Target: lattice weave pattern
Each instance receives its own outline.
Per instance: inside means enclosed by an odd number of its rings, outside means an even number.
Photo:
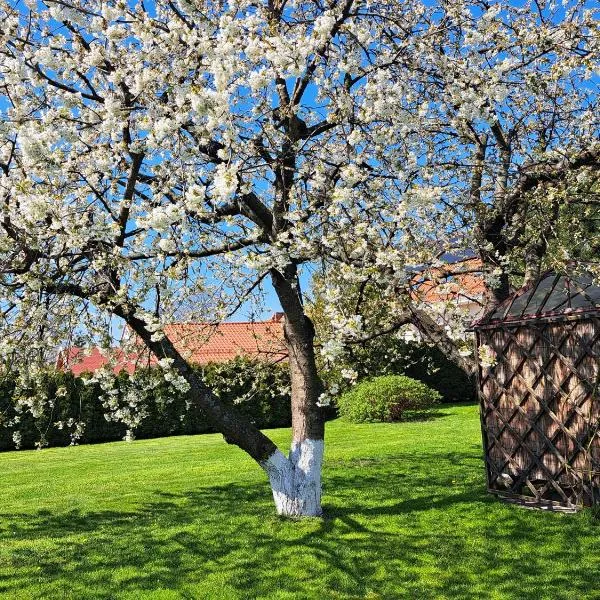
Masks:
[[[509,497],[525,499],[530,503],[549,506],[556,505],[571,509],[600,503],[600,321],[595,315],[587,318],[545,322],[537,320],[511,325],[505,323],[496,328],[477,330],[477,345],[489,345],[496,352],[497,362],[493,367],[479,367],[479,386],[482,428],[489,490]]]

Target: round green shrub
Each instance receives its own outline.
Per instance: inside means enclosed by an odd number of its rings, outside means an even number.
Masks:
[[[417,416],[431,409],[441,398],[440,393],[421,382],[403,375],[388,375],[365,380],[359,383],[338,399],[339,415],[353,422],[388,422],[399,421],[408,415]]]

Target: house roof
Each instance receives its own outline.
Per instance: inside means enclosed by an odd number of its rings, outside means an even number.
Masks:
[[[563,275],[548,271],[535,282],[518,290],[503,302],[475,322],[472,327],[476,329],[503,323],[512,323],[540,319],[557,318],[563,316],[582,316],[592,313],[600,313],[600,286],[594,284],[592,275]]]
[[[105,365],[109,362],[109,356],[115,362],[113,370],[116,373],[123,371],[133,373],[137,367],[149,366],[148,355],[144,358],[140,355],[133,353],[126,356],[120,349],[114,348],[107,350],[102,350],[96,347],[91,348],[71,347],[61,351],[58,356],[56,365],[58,370],[69,371],[76,375],[80,375],[83,373],[92,373]],[[156,360],[150,360],[150,364],[156,364]]]
[[[283,333],[283,317],[281,313],[276,313],[270,320],[258,322],[228,322],[216,324],[198,323],[174,323],[165,326],[164,333],[186,360],[195,364],[203,364],[223,362],[242,356],[276,362],[283,360],[287,357]],[[156,364],[157,360],[146,351],[138,353],[126,354],[118,348],[110,349],[108,353],[97,348],[88,349],[72,347],[60,353],[57,363],[59,369],[72,371],[76,375],[95,371],[109,362],[109,355],[115,363],[113,370],[119,372],[124,370],[131,373],[136,369]]]
[[[241,355],[252,357],[258,357],[275,362],[287,357],[283,334],[283,320],[278,314],[269,321],[255,322],[229,322],[210,325],[199,323],[182,323],[167,325],[165,329],[165,334],[174,344],[177,349],[190,362],[198,364],[205,364],[211,362],[224,362],[235,358]]]
[[[415,300],[429,303],[453,301],[479,302],[486,292],[485,281],[481,275],[482,265],[481,260],[477,258],[468,258],[440,267],[432,268],[415,275],[412,281],[412,294]]]

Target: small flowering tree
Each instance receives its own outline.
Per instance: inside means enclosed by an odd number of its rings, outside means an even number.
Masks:
[[[330,360],[352,347],[382,334],[399,331],[402,326],[416,327],[424,340],[434,343],[468,373],[476,367],[466,327],[474,317],[466,302],[422,303],[416,291],[423,280],[443,285],[470,272],[484,280],[486,292],[475,300],[485,311],[507,298],[512,287],[533,281],[543,269],[584,269],[600,276],[598,212],[600,205],[597,173],[600,166],[600,108],[598,76],[600,60],[599,11],[596,2],[473,2],[451,1],[418,8],[421,26],[408,38],[394,41],[400,57],[389,69],[395,82],[404,89],[391,112],[400,132],[404,170],[415,175],[402,190],[401,237],[384,237],[384,244],[373,243],[364,254],[344,260],[344,265],[324,263],[322,279],[327,291],[320,293],[330,326],[325,346]],[[387,104],[388,89],[384,85],[373,111]],[[448,258],[464,255],[474,260],[450,262]]]

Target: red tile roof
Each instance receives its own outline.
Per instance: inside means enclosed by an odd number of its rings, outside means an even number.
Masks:
[[[424,302],[443,302],[459,300],[466,301],[479,301],[486,293],[487,289],[481,273],[482,264],[479,259],[474,258],[450,264],[444,267],[431,269],[416,276],[412,283],[412,294],[415,299]]]
[[[70,370],[76,375],[80,375],[83,373],[92,373],[103,366],[106,365],[109,359],[107,354],[110,353],[115,361],[114,373],[117,373],[124,370],[131,373],[135,370],[136,366],[148,366],[148,357],[144,361],[142,357],[133,353],[125,356],[123,352],[115,348],[108,351],[101,351],[96,347],[87,349],[79,347],[73,347],[60,351],[57,361],[57,368],[60,370]],[[157,360],[152,360],[149,364],[155,364]]]
[[[166,325],[164,329],[165,334],[179,352],[191,363],[200,364],[229,361],[239,356],[262,359],[274,362],[284,360],[287,356],[283,333],[283,317],[281,313],[276,313],[271,320],[259,322],[229,322],[213,325],[205,323],[179,323]],[[57,368],[72,371],[76,376],[86,372],[93,372],[108,363],[108,358],[98,348],[86,349],[73,347],[61,352],[57,361]],[[114,372],[124,371],[131,373],[137,368],[156,364],[156,358],[149,356],[147,352],[133,353],[126,355],[120,350],[116,348],[109,351],[115,361]]]

